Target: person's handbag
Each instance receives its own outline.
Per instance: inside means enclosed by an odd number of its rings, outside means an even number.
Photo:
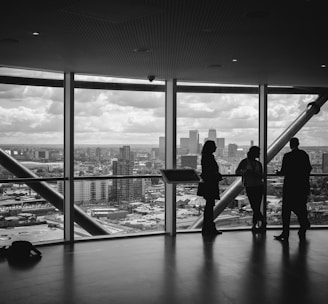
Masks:
[[[197,196],[202,196],[204,197],[206,193],[206,186],[204,182],[200,182],[199,184],[198,182]]]

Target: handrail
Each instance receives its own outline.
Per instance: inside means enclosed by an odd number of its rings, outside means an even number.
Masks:
[[[162,175],[110,175],[108,176],[92,176],[86,177],[84,176],[74,177],[74,180],[103,180],[124,179],[130,179],[153,178],[161,178],[162,180]],[[0,183],[24,183],[28,184],[33,183],[37,183],[43,181],[49,182],[54,181],[63,181],[68,180],[68,178],[60,177],[40,177],[36,178],[16,178],[4,179],[0,179]],[[328,176],[328,173],[310,173],[310,177]],[[241,175],[235,174],[220,174],[224,178],[237,177],[241,177]],[[279,177],[283,177],[273,173],[269,173],[265,176]]]

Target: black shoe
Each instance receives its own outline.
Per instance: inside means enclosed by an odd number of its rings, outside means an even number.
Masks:
[[[274,236],[274,239],[282,242],[288,242],[288,237],[285,236],[281,234],[282,235]]]
[[[306,232],[304,231],[300,231],[298,232],[299,238],[300,241],[305,241],[306,239]]]
[[[216,230],[202,230],[202,235],[217,235],[222,234],[222,231],[218,230],[214,229]]]

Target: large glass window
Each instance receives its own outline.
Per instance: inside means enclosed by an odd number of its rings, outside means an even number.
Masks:
[[[328,125],[328,106],[326,103],[317,115],[313,116],[302,128],[295,136],[299,138],[300,144],[300,148],[306,151],[309,155],[311,164],[313,168],[311,173],[319,175],[310,177],[311,193],[308,199],[308,208],[310,221],[313,225],[318,224],[328,224],[328,209],[327,204],[328,194],[327,190],[328,172],[327,162],[328,148],[328,137],[326,132]],[[316,95],[278,95],[270,94],[268,97],[268,145],[270,146],[279,135],[304,111],[309,103],[315,100]],[[282,194],[283,177],[279,177],[274,175],[275,170],[280,170],[283,156],[283,154],[290,151],[288,143],[269,163],[267,168],[269,175],[267,185],[267,217],[269,225],[282,225],[281,216]],[[291,224],[298,224],[296,216],[292,213]]]
[[[63,88],[36,86],[0,84],[0,152],[1,156],[0,173],[0,179],[5,180],[0,185],[0,244],[6,244],[16,239],[24,239],[36,242],[47,241],[55,239],[63,239],[63,227],[57,227],[54,220],[61,212],[53,202],[57,202],[56,198],[46,194],[53,191],[57,194],[57,184],[56,179],[43,184],[43,192],[38,191],[40,183],[35,182],[27,184],[22,183],[4,182],[9,179],[26,178],[50,178],[54,179],[63,177]],[[21,76],[20,71],[11,70],[14,75]]]
[[[158,92],[75,89],[75,173],[80,179],[75,181],[75,204],[99,223],[104,226],[109,233],[115,235],[148,231],[164,231],[164,210],[165,201],[163,180],[155,176],[160,176],[160,169],[164,167],[164,148],[161,144],[164,137],[164,92]],[[156,177],[132,178],[139,175],[152,175]],[[97,178],[107,176],[108,179],[87,179],[90,177]],[[111,178],[114,176],[124,176],[124,178]]]
[[[251,145],[258,145],[258,94],[225,94],[203,93],[179,93],[177,100],[177,168],[194,168],[200,173],[201,148],[207,139],[216,141],[217,149],[215,155],[221,174],[226,175],[220,183],[220,192],[223,193],[237,177],[229,177],[228,175],[234,174],[240,160],[244,158]],[[177,186],[177,229],[188,229],[202,214],[206,202],[203,198],[196,195],[197,185]],[[241,193],[217,219],[217,227],[244,226],[251,225],[251,210],[245,194]]]

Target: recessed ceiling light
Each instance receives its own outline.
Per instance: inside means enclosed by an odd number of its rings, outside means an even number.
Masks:
[[[322,68],[326,68],[326,64],[322,64],[321,67]]]
[[[207,66],[209,67],[207,68],[220,68],[223,66],[220,64],[211,64]]]
[[[150,48],[142,47],[140,48],[136,48],[132,51],[134,52],[137,53],[148,53],[152,51]]]
[[[14,44],[19,43],[19,40],[12,38],[2,38],[1,40],[0,38],[0,43],[7,44]]]
[[[233,62],[237,62],[237,59],[232,59]]]
[[[32,35],[35,36],[39,36],[41,34],[38,32],[33,32]]]

